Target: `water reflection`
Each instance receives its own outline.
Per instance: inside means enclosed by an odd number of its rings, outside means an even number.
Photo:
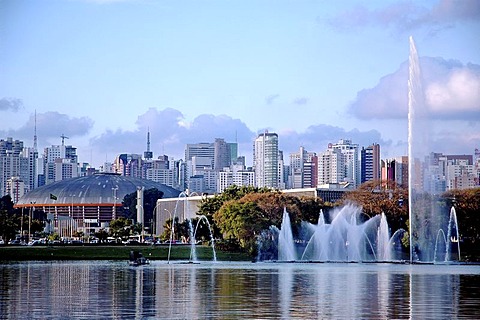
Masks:
[[[214,263],[198,264],[170,264],[155,262],[148,266],[132,267],[122,262],[32,262],[26,263],[0,265],[0,313],[7,318],[47,318],[54,319],[77,318],[133,319],[158,318],[182,319],[269,318],[281,319],[302,318],[465,318],[474,317],[480,306],[480,266],[441,265],[335,264]]]

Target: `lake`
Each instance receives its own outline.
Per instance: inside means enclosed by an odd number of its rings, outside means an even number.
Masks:
[[[261,263],[239,262],[204,262],[196,264],[175,262],[152,261],[150,265],[133,267],[122,261],[57,261],[0,264],[0,309],[2,318],[9,319],[251,319],[400,319],[427,319],[476,318],[480,312],[480,265],[427,265],[356,263]]]

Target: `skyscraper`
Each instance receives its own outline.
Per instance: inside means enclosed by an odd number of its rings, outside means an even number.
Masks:
[[[361,184],[367,181],[376,180],[380,180],[381,176],[380,150],[380,145],[375,143],[365,148],[362,147],[361,154]]]
[[[279,155],[278,144],[278,134],[265,132],[258,135],[254,142],[253,155],[253,165],[255,173],[255,179],[257,187],[263,187],[278,188],[279,179],[278,174]]]
[[[0,197],[8,194],[7,190],[7,186],[8,180],[14,177],[20,177],[21,173],[20,168],[21,170],[21,153],[23,149],[23,141],[18,140],[14,140],[10,137],[5,140],[1,139],[0,142]]]

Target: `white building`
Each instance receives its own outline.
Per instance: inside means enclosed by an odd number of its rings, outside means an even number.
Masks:
[[[7,183],[10,178],[15,177],[21,177],[21,153],[23,149],[23,141],[18,140],[14,140],[10,137],[5,140],[1,139],[0,142],[0,196],[4,196],[8,194],[7,187]]]
[[[255,181],[257,187],[279,188],[279,161],[278,138],[278,134],[265,132],[258,135],[254,142],[253,155],[253,166],[255,174]]]
[[[334,144],[329,144],[327,151],[319,155],[318,164],[318,185],[329,183],[347,182],[355,188],[359,185],[361,180],[359,150],[358,144],[352,144],[351,140],[342,139]]]

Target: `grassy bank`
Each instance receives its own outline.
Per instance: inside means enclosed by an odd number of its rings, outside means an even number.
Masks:
[[[84,246],[0,246],[0,261],[17,261],[40,260],[127,260],[131,250],[137,250],[143,253],[144,256],[151,260],[168,260],[169,246],[88,246]],[[175,245],[171,247],[170,260],[189,260],[191,253],[190,246],[180,245]],[[217,261],[248,261],[252,259],[246,254],[216,251]],[[196,246],[196,251],[197,259],[206,261],[213,260],[213,251],[211,247],[203,246]]]

